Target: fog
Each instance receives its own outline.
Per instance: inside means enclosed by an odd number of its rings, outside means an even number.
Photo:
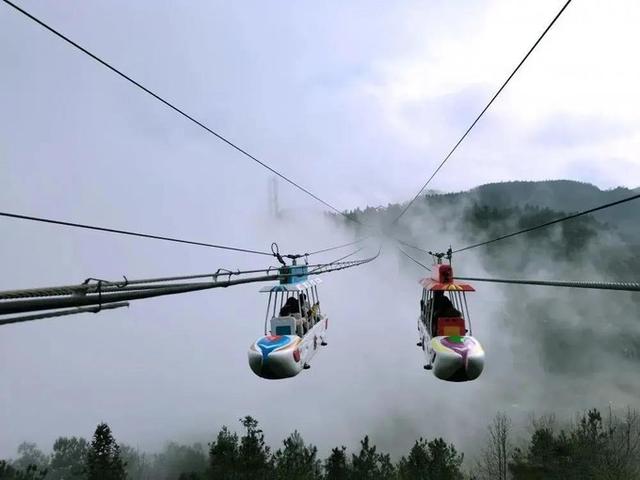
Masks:
[[[262,332],[266,300],[256,284],[135,302],[130,308],[1,327],[0,332],[0,458],[12,457],[19,442],[33,441],[46,451],[58,435],[90,437],[97,422],[108,421],[119,441],[154,452],[170,440],[209,442],[223,424],[235,427],[240,416],[255,415],[274,445],[296,428],[323,453],[339,443],[352,447],[368,432],[383,451],[404,453],[418,436],[442,436],[471,454],[494,412],[502,409],[523,424],[532,410],[570,413],[591,406],[633,404],[640,392],[635,362],[615,349],[616,334],[638,335],[638,304],[630,294],[578,292],[481,284],[470,298],[474,334],[487,350],[486,370],[478,381],[464,384],[443,383],[422,369],[422,353],[416,347],[420,268],[400,257],[394,244],[373,238],[359,257],[375,253],[382,242],[382,256],[372,264],[323,276],[320,299],[330,319],[329,345],[298,378],[274,382],[259,379],[247,368],[247,348]],[[181,11],[169,3],[45,4],[24,1],[23,5],[158,90],[341,209],[409,199],[494,87],[558,5],[551,0],[527,7],[490,39],[472,28],[479,11],[486,25],[494,24],[510,2],[483,2],[464,14],[443,2],[403,7],[328,4],[324,7],[268,7],[258,1],[246,7],[202,3]],[[276,240],[282,252],[302,253],[355,240],[353,229],[327,217],[316,203],[285,184],[279,186],[282,221],[269,216],[268,173],[216,141],[5,7],[0,8],[0,165],[2,210],[262,250]],[[546,147],[545,119],[562,113],[567,124],[576,116],[592,127],[611,121],[557,99],[559,113],[542,106],[532,117],[517,116],[534,102],[520,90],[523,105],[513,95],[455,160],[460,167],[443,172],[438,188],[454,191],[495,179],[569,177],[607,185],[638,186],[638,163],[619,132],[638,138],[637,110],[625,95],[608,100],[624,126],[605,130],[588,152],[578,141],[556,154]],[[2,219],[2,290],[79,282],[89,277],[112,279],[188,274],[268,266],[270,258]],[[512,242],[501,256],[503,275],[569,279],[600,278],[595,259],[617,239],[599,237],[577,261],[529,263],[525,271],[515,269],[526,243]],[[411,243],[439,249],[467,243],[455,212],[418,211],[406,217],[398,234]],[[483,73],[451,88],[437,88],[458,71],[434,53],[474,41],[487,47]],[[412,74],[425,81],[435,94],[398,99],[394,82]],[[459,274],[489,276],[483,252],[470,252],[453,264]],[[577,14],[580,21],[566,22],[561,38],[589,30],[591,15]],[[581,55],[571,66],[597,92],[611,89],[592,84]],[[460,37],[452,38],[441,27],[459,17]],[[531,64],[532,79],[546,76],[548,63]],[[566,51],[545,50],[544,55],[565,63]],[[637,83],[637,71],[625,70],[624,85]],[[499,40],[515,28],[523,30],[512,43]],[[404,65],[423,53],[432,64]],[[324,254],[315,260],[333,260],[349,250]],[[630,1],[626,20],[632,25],[636,10]],[[637,41],[615,44],[621,55]],[[610,146],[616,158],[602,154]],[[497,40],[504,50],[489,49]]]

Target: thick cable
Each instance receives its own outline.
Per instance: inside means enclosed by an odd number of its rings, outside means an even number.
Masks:
[[[129,306],[129,302],[121,302],[110,304],[102,305],[99,309],[95,307],[76,308],[67,310],[56,311],[30,315],[25,315],[17,317],[4,318],[0,318],[0,326],[5,325],[43,319],[59,317],[83,313],[98,313],[102,310],[107,310],[120,308]]]
[[[489,244],[508,238],[509,238],[536,230],[562,222],[592,213],[638,199],[640,198],[640,194],[637,194],[630,197],[620,200],[602,205],[583,211],[560,218],[538,225],[500,236],[490,240],[481,242],[455,250],[451,253],[458,253]]]
[[[280,267],[269,266],[261,269],[247,270],[235,270],[219,269],[215,272],[209,273],[180,276],[150,278],[135,280],[126,280],[126,283],[118,282],[102,281],[101,288],[103,292],[118,291],[128,291],[159,288],[154,284],[209,278],[216,282],[219,278],[228,278],[257,273],[263,273],[267,275],[273,275],[286,278],[287,274],[280,273]],[[72,295],[85,295],[97,292],[98,284],[85,281],[81,284],[34,288],[4,291],[0,291],[0,300],[20,299]],[[313,273],[334,264],[341,264],[344,257],[331,263],[316,264],[308,265],[309,270]],[[299,274],[291,274],[292,277]]]
[[[640,283],[634,282],[578,282],[556,281],[544,281],[532,280],[510,279],[482,278],[474,277],[455,277],[460,280],[510,284],[548,286],[572,288],[593,289],[610,290],[627,291],[640,292]]]
[[[453,154],[471,131],[518,71],[551,28],[569,5],[572,0],[568,0],[556,15],[516,67],[484,108],[449,152],[418,192],[394,220],[391,224],[396,224],[417,199],[426,188],[431,181]]]
[[[165,105],[174,111],[192,122],[258,164],[327,207],[348,219],[357,223],[360,223],[357,219],[351,218],[343,212],[314,194],[304,187],[287,177],[264,162],[260,160],[222,135],[213,130],[184,111],[124,73],[55,29],[9,0],[2,0],[7,4],[58,37],[129,82]]]
[[[297,274],[282,274],[278,272],[270,275],[205,282],[155,285],[151,288],[144,286],[132,291],[130,286],[113,289],[117,282],[104,282],[112,287],[111,291],[105,287],[101,287],[100,293],[79,294],[75,293],[64,296],[38,298],[16,299],[21,297],[12,297],[8,300],[0,302],[0,315],[12,314],[77,307],[84,307],[92,305],[99,305],[103,308],[110,304],[127,301],[191,292],[216,288],[224,288],[236,285],[280,280],[284,277],[299,275]],[[376,255],[368,258],[346,262],[336,260],[331,264],[324,264],[315,270],[308,273],[310,275],[317,275],[360,266],[375,260],[379,256],[380,250]]]

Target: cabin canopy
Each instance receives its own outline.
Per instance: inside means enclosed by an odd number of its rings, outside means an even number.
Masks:
[[[322,283],[322,280],[319,278],[312,278],[302,282],[283,284],[265,286],[260,289],[260,292],[300,292],[306,290]]]
[[[433,266],[431,277],[424,278],[418,282],[423,286],[423,288],[430,291],[475,291],[475,289],[469,284],[454,281],[452,265],[438,264]]]

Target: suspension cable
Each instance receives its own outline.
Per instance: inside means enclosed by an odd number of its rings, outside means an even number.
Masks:
[[[567,1],[536,41],[513,71],[484,108],[445,157],[426,182],[412,199],[403,209],[397,217],[393,220],[392,225],[397,223],[400,219],[412,205],[427,187],[431,181],[453,154],[471,131],[518,71],[551,28],[569,5],[572,0]]]
[[[7,4],[44,28],[113,72],[152,97],[225,143],[234,149],[266,169],[327,207],[348,219],[359,224],[360,222],[356,218],[351,218],[342,211],[325,201],[307,189],[270,166],[228,139],[221,134],[216,132],[181,109],[162,97],[99,57],[36,17],[9,0],[2,0]]]
[[[0,211],[0,216],[15,219],[39,222],[69,227],[85,229],[117,234],[172,242],[206,247],[248,253],[269,256],[277,256],[274,252],[261,251],[230,246],[221,245],[164,236],[98,226],[45,218]],[[338,249],[359,243],[367,239],[369,237],[364,237],[353,242],[299,255],[282,255],[291,258],[296,258],[305,257]]]
[[[171,242],[194,245],[212,248],[228,250],[270,256],[274,255],[270,252],[260,251],[249,249],[214,244],[163,236],[131,231],[110,228],[64,221],[47,218],[23,215],[14,213],[4,212],[0,212],[0,216],[11,218],[52,224],[70,227],[79,228],[137,237],[160,240]]]
[[[423,252],[423,253],[431,255],[432,253],[422,248],[408,243],[396,238],[393,239],[397,241],[397,242],[407,247]]]
[[[431,271],[431,269],[420,262],[408,254],[403,250],[400,248],[398,248],[399,251],[408,258],[421,267],[427,270],[427,271]]]
[[[309,256],[327,252],[343,248],[357,244],[362,242],[368,238],[370,236],[366,236],[356,240],[355,241],[333,247],[323,249],[304,254],[305,256]]]
[[[453,251],[452,253],[458,253],[489,244],[505,239],[536,230],[582,216],[601,210],[615,206],[638,199],[640,197],[640,193],[614,202],[612,202],[602,205],[583,211],[563,217],[535,226],[520,230],[512,233],[506,234],[490,240],[467,246]]]

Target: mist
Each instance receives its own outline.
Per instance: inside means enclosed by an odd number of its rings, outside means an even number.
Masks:
[[[236,426],[239,418],[250,414],[259,420],[273,446],[295,429],[324,453],[340,443],[353,448],[365,434],[394,456],[406,452],[418,436],[442,436],[472,456],[492,416],[502,410],[523,426],[532,412],[567,414],[592,406],[633,406],[640,393],[637,371],[638,301],[632,294],[479,284],[469,298],[474,334],[487,351],[486,369],[478,381],[462,384],[440,382],[422,368],[423,354],[416,348],[419,280],[428,273],[399,254],[395,243],[373,236],[358,257],[383,252],[373,264],[325,275],[319,298],[330,319],[329,346],[314,359],[311,369],[292,379],[270,383],[253,375],[247,365],[247,348],[262,332],[266,301],[256,284],[135,302],[127,309],[7,326],[0,329],[0,458],[12,457],[21,441],[33,441],[46,451],[57,436],[90,436],[97,422],[107,421],[120,441],[153,453],[170,441],[209,442],[222,425]],[[25,1],[23,5],[178,103],[341,209],[381,205],[409,199],[471,117],[557,5],[552,1],[514,7],[508,2],[481,2],[464,13],[445,3],[385,6],[384,2],[286,7],[252,3],[248,6],[199,3],[185,10],[163,3],[54,5]],[[6,8],[0,9],[0,173],[2,210],[268,251],[274,240],[283,252],[302,253],[356,240],[364,232],[328,216],[316,203],[283,182],[279,184],[281,220],[269,216],[268,173],[195,128]],[[637,70],[608,56],[595,81],[592,77],[593,55],[577,54],[571,37],[593,42],[594,17],[608,18],[600,44],[588,50],[633,59],[638,9],[633,1],[605,16],[596,2],[586,2],[564,25],[558,41],[531,65],[526,82],[515,88],[455,159],[456,167],[442,172],[436,189],[457,192],[485,182],[508,179],[573,178],[606,186],[638,187],[637,134]],[[275,262],[268,258],[2,219],[2,290],[74,283],[90,277],[117,280],[265,267]],[[547,246],[562,239],[554,229],[543,241],[512,240],[495,250],[469,252],[453,259],[457,275],[563,279],[619,280],[604,263],[612,248],[626,245],[616,233],[599,232],[572,258],[548,257]],[[391,234],[425,248],[441,250],[475,241],[462,217],[472,202],[464,199],[454,207],[415,207]],[[558,147],[558,129],[547,128],[547,119],[582,128]],[[574,96],[575,76],[595,103],[589,106]],[[363,219],[378,229],[388,224],[373,215]],[[330,262],[349,249],[310,259]],[[474,50],[462,55],[460,46],[474,43]],[[608,86],[616,77],[622,82],[614,93]]]

